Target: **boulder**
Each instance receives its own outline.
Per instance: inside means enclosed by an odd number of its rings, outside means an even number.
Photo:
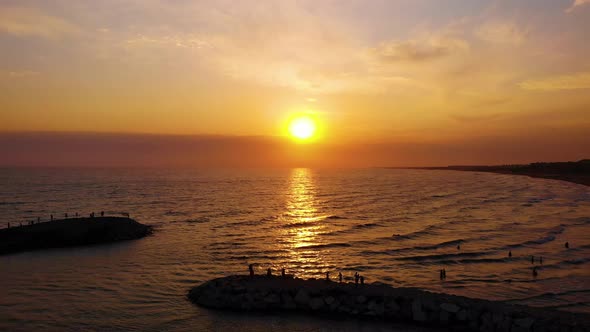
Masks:
[[[533,318],[529,317],[524,317],[526,318],[522,318],[516,319],[515,318],[514,323],[517,327],[521,327],[529,330],[535,321]]]
[[[310,296],[309,296],[308,292],[303,289],[300,289],[297,293],[294,299],[295,303],[298,305],[305,306],[303,305],[307,306],[310,300]]]
[[[309,302],[309,306],[313,311],[321,309],[324,305],[324,301],[323,299],[318,297],[313,297]]]
[[[269,305],[276,305],[280,304],[280,296],[275,293],[271,293],[264,297],[264,302],[268,304]]]
[[[412,301],[411,310],[412,308],[412,319],[415,321],[422,322],[426,321],[426,315],[422,309],[422,305],[420,300],[416,299],[417,300]]]
[[[461,308],[458,306],[454,304],[450,303],[442,303],[440,306],[440,308],[447,312],[452,313],[457,313]]]

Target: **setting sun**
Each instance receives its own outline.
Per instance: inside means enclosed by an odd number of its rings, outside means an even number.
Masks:
[[[315,133],[317,128],[316,123],[313,118],[309,116],[303,115],[305,116],[299,116],[293,119],[289,124],[288,128],[291,136],[300,140],[307,140],[313,137]]]

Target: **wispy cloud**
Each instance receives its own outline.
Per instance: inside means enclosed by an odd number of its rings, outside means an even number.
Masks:
[[[452,38],[435,38],[437,39],[400,41],[383,42],[377,47],[372,50],[377,56],[386,61],[401,61],[420,62],[438,59],[449,55],[457,51],[469,49],[468,43],[463,40]]]
[[[574,0],[574,1],[571,6],[567,9],[566,8],[566,12],[571,12],[578,7],[583,5],[585,4],[589,4],[590,2],[590,0]]]
[[[20,78],[31,77],[40,75],[40,72],[36,71],[28,70],[24,70],[20,71],[10,71],[6,73],[6,77],[7,76],[11,78]]]
[[[586,89],[590,89],[590,72],[582,72],[569,75],[564,75],[544,78],[537,80],[528,80],[521,83],[520,87],[527,90],[535,90],[550,91],[565,90]]]
[[[493,43],[504,44],[519,45],[524,42],[528,33],[528,29],[524,29],[512,22],[488,22],[479,27],[476,31],[476,36],[485,41]]]
[[[3,8],[0,11],[0,33],[3,33],[16,36],[29,37],[36,37],[52,39],[79,32],[79,28],[73,24],[68,22],[61,18],[50,16],[37,9],[31,8]]]

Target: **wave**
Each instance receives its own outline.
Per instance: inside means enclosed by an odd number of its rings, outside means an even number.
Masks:
[[[553,228],[544,236],[540,238],[519,243],[506,245],[495,250],[502,250],[518,248],[526,246],[535,245],[539,245],[547,243],[555,240],[557,235],[562,234],[566,229],[565,224],[561,224]]]
[[[325,249],[330,248],[347,247],[351,247],[351,244],[347,243],[330,243],[328,244],[320,244],[314,245],[302,246],[297,248],[298,250],[315,249]]]
[[[391,255],[397,253],[401,253],[411,251],[422,250],[426,251],[427,250],[434,250],[447,247],[453,247],[458,244],[465,242],[463,239],[458,239],[456,240],[447,241],[431,245],[422,246],[406,247],[397,249],[393,249],[381,251],[364,251],[361,253],[369,255],[384,254]]]
[[[414,261],[419,262],[433,260],[438,260],[436,261],[444,260],[453,261],[452,258],[471,257],[477,257],[482,256],[488,254],[488,252],[465,252],[467,253],[445,254],[438,254],[428,255],[412,256],[395,258],[398,260],[405,261]]]
[[[326,219],[349,219],[346,217],[344,217],[336,215],[331,215],[325,218]]]

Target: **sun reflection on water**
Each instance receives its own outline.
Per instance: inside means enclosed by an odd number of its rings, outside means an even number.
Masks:
[[[318,212],[317,208],[316,193],[316,187],[311,170],[303,168],[292,169],[290,177],[290,186],[285,208],[284,219],[286,223],[284,228],[285,232],[284,236],[287,238],[288,248],[290,252],[290,267],[294,269],[298,276],[316,276],[322,273],[324,263],[320,251],[314,248],[306,249],[306,247],[318,244],[316,237],[319,232],[321,232],[324,226],[320,221],[324,218]]]

